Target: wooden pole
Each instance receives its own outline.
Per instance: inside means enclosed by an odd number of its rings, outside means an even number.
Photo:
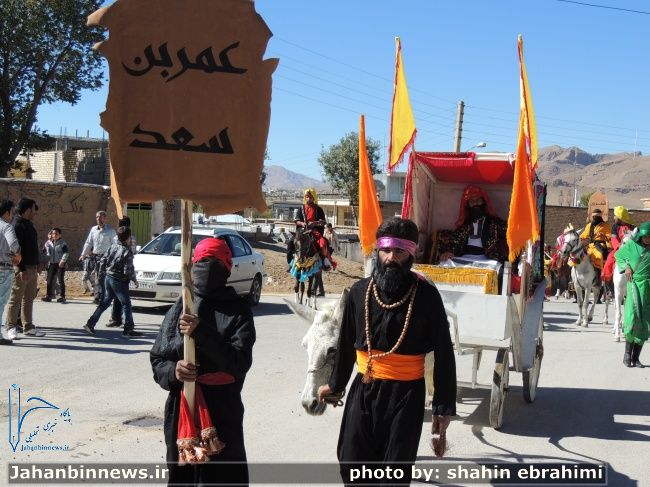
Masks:
[[[191,313],[193,305],[191,289],[192,227],[192,201],[183,199],[181,202],[181,266],[182,288],[183,313]],[[194,417],[195,405],[195,382],[184,382],[184,392],[190,411],[191,417]],[[194,339],[185,335],[184,338],[184,360],[194,364],[196,363],[195,345]]]

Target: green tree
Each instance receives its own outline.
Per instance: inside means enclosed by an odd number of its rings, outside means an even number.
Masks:
[[[16,158],[22,150],[38,146],[47,135],[35,127],[39,104],[61,101],[72,104],[78,102],[82,89],[96,90],[101,87],[103,75],[101,59],[91,48],[94,43],[102,39],[103,34],[99,27],[86,27],[87,16],[102,5],[102,0],[0,0],[0,177],[5,177],[10,168],[15,166]]]
[[[579,205],[581,207],[587,207],[589,204],[589,200],[591,197],[595,192],[596,191],[594,191],[587,193],[583,194],[580,196]]]
[[[350,132],[340,139],[339,143],[333,145],[326,149],[322,147],[318,161],[322,168],[326,179],[334,189],[349,197],[352,205],[358,204],[359,158],[359,134],[355,132]],[[381,143],[369,138],[365,141],[372,174],[379,173],[377,162],[380,157]],[[355,222],[357,219],[356,212],[354,214]]]

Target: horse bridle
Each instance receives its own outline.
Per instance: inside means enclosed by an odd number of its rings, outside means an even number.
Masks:
[[[573,231],[567,233],[572,233],[576,235],[577,239],[577,246],[571,246],[571,248],[568,252],[568,257],[569,255],[570,260],[576,264],[580,264],[581,260],[580,256],[586,253],[584,246],[580,243],[580,238],[577,232]],[[564,241],[564,246],[569,246],[569,242]]]
[[[333,351],[328,351],[326,355],[326,357],[322,364],[318,367],[314,367],[308,368],[307,372],[308,374],[312,373],[316,373],[324,368],[328,365],[334,365],[334,360],[336,356],[336,349],[331,350]]]

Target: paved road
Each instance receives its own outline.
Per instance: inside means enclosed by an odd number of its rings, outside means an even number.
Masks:
[[[162,411],[166,394],[153,382],[147,354],[163,316],[159,310],[138,310],[135,315],[136,328],[146,333],[142,339],[124,340],[119,331],[105,328],[108,312],[99,323],[97,338],[86,335],[80,328],[94,308],[88,301],[74,300],[66,305],[36,302],[35,315],[47,337],[19,339],[13,346],[0,347],[0,384],[6,392],[13,384],[20,384],[23,403],[30,396],[38,396],[70,412],[66,418],[49,409],[36,411],[23,423],[21,443],[14,454],[8,444],[8,421],[7,392],[0,395],[0,484],[5,483],[8,461],[68,461],[77,462],[132,461],[153,462],[163,460]],[[463,390],[457,420],[452,423],[448,437],[450,443],[449,460],[533,462],[538,461],[603,461],[611,463],[609,485],[650,485],[646,470],[650,452],[650,369],[626,369],[622,364],[623,343],[614,343],[608,329],[601,325],[602,306],[598,306],[594,323],[588,330],[574,326],[576,304],[551,301],[545,308],[545,353],[536,403],[527,405],[522,398],[520,373],[510,373],[511,389],[506,402],[504,426],[498,432],[488,426],[489,391]],[[300,341],[308,325],[291,313],[278,296],[263,296],[262,302],[255,310],[258,339],[254,352],[254,364],[245,386],[247,448],[250,461],[334,461],[341,409],[328,409],[322,417],[309,417],[298,403],[305,376],[306,357]],[[69,451],[19,451],[39,425],[31,444],[69,444]],[[428,443],[430,424],[424,423],[419,458],[424,461],[434,460]],[[483,376],[489,378],[494,355],[485,354]],[[459,370],[469,372],[469,363],[460,362]],[[57,424],[54,430],[44,431],[55,419]],[[644,350],[645,361],[650,363],[650,351]]]

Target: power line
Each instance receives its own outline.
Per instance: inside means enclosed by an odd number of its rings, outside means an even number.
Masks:
[[[571,0],[556,0],[556,1],[565,3],[569,3],[584,6],[599,8],[615,10],[639,14],[650,15],[650,12],[646,11],[642,11],[617,7],[602,5],[588,3]]]

